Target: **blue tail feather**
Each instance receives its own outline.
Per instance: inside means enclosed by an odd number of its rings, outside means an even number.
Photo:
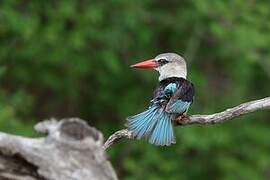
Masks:
[[[149,131],[151,132],[153,127],[155,124],[155,119],[154,117],[156,113],[154,112],[150,114],[149,112],[150,115],[148,115],[143,119],[139,119],[142,121],[142,125],[141,126],[136,128],[136,130],[138,130],[137,134],[137,138],[139,139],[143,137],[147,137]]]
[[[141,113],[128,118],[127,117],[128,122],[127,124],[128,128],[132,133],[135,138],[140,139],[144,137],[148,139],[151,144],[159,145],[163,146],[164,145],[170,145],[175,142],[175,141],[172,124],[171,116],[170,114],[160,110],[158,107],[152,106],[154,107],[151,107],[147,110]]]
[[[174,134],[172,124],[170,117],[170,116],[168,113],[162,112],[158,118],[158,121],[154,130],[149,139],[149,142],[156,145],[162,145],[160,146],[168,145],[166,146],[170,145],[175,142]]]
[[[145,136],[147,136],[147,132],[152,131],[152,128],[149,127],[153,127],[156,122],[154,117],[156,114],[156,107],[153,107],[141,113],[134,116],[128,118],[128,123],[127,125],[129,130],[133,132],[133,136],[139,139]]]

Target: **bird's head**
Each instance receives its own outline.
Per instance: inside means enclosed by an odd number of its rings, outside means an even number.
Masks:
[[[158,71],[160,75],[159,77],[159,81],[161,81],[164,79],[172,77],[181,77],[186,79],[187,73],[186,63],[183,57],[175,53],[164,53],[157,56],[153,59],[148,60],[137,63],[133,65],[130,66],[136,68],[150,69],[154,69]]]

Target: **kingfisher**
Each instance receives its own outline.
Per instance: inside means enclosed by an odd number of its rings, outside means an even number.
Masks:
[[[187,68],[185,59],[179,55],[175,53],[164,53],[157,56],[153,59],[148,60],[137,63],[130,66],[134,68],[153,69],[159,71],[159,83],[156,89],[155,89],[151,100],[148,109],[136,115],[128,117],[126,125],[128,129],[132,134],[134,138],[140,139],[144,138],[148,140],[149,143],[159,146],[169,146],[176,143],[175,137],[173,129],[173,125],[178,121],[180,121],[187,117],[187,112],[193,102],[194,94],[194,86],[191,82],[187,80]]]

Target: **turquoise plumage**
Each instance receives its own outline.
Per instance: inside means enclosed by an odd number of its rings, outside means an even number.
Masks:
[[[175,113],[184,112],[188,110],[191,104],[191,102],[187,102],[180,100],[175,100],[171,102],[168,102],[171,104],[167,104],[171,106],[167,106],[166,111],[170,113]]]
[[[143,112],[133,116],[127,118],[128,121],[127,126],[129,131],[131,131],[133,136],[138,139],[144,138],[148,140],[149,143],[161,146],[168,146],[176,142],[173,129],[173,121],[177,115],[186,112],[191,104],[192,101],[185,101],[185,97],[181,99],[174,97],[185,90],[185,87],[180,84],[176,82],[162,84],[158,89],[158,93],[154,95],[154,97],[151,101],[152,104],[150,106],[147,110]]]
[[[128,128],[132,133],[135,138],[139,139],[144,138],[149,139],[150,144],[161,145],[169,145],[173,143],[175,143],[175,139],[172,124],[171,117],[172,115],[159,108],[156,104],[147,110],[141,113],[131,117],[127,118],[128,122],[127,127],[128,125]]]

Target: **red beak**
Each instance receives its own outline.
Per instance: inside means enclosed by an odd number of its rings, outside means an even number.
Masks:
[[[153,59],[149,59],[151,60],[148,60],[134,64],[135,65],[131,65],[131,67],[135,68],[139,68],[148,69],[156,68],[160,65]]]

